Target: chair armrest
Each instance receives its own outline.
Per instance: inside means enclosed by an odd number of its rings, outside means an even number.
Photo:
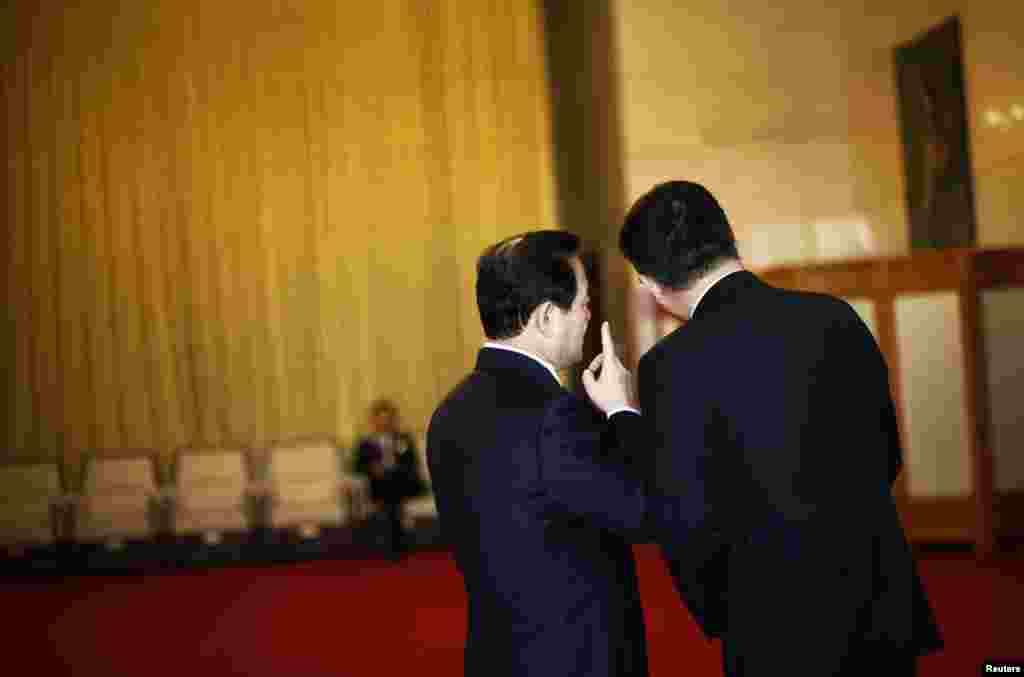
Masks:
[[[270,496],[275,493],[273,483],[269,480],[256,480],[248,482],[244,490],[244,494],[252,496]]]
[[[152,496],[159,500],[167,500],[172,501],[177,499],[177,489],[172,486],[167,487],[158,488]]]
[[[347,473],[342,473],[338,478],[338,486],[363,489],[369,487],[369,478],[361,474]]]
[[[50,504],[57,507],[65,508],[78,505],[82,502],[83,498],[81,494],[73,492],[66,492],[50,498]]]

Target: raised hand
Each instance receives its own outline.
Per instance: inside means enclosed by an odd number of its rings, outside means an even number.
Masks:
[[[633,375],[623,364],[616,353],[609,324],[606,320],[601,327],[603,351],[595,357],[587,367],[582,376],[583,385],[588,395],[595,405],[605,413],[624,407],[638,408]]]

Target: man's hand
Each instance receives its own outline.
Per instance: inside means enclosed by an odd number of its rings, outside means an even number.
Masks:
[[[625,407],[638,408],[633,375],[622,363],[615,351],[608,322],[606,320],[601,327],[603,351],[593,359],[582,375],[583,384],[589,397],[597,407],[607,414],[616,409]]]

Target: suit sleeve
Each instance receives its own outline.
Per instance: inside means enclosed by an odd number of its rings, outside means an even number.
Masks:
[[[690,536],[695,536],[710,523],[711,510],[707,498],[707,485],[714,481],[713,462],[708,435],[713,425],[714,412],[708,397],[692,384],[679,384],[671,378],[663,378],[666,370],[657,368],[648,360],[642,360],[638,373],[640,403],[651,429],[650,435],[652,467],[651,472],[653,487],[659,495],[661,509],[673,530],[683,529]]]
[[[678,590],[692,613],[709,637],[719,636],[726,626],[725,615],[727,606],[725,600],[729,550],[723,531],[708,499],[708,488],[721,481],[711,453],[712,435],[716,425],[714,405],[700,389],[673,379],[673,372],[660,364],[656,365],[645,356],[639,367],[639,396],[650,439],[651,477],[649,497],[650,537],[660,545]]]
[[[371,463],[379,458],[379,451],[374,444],[365,439],[361,439],[357,445],[352,466],[353,471],[360,474],[369,474],[369,467]]]
[[[855,345],[856,354],[867,355],[866,372],[878,374],[874,379],[875,386],[869,386],[877,389],[877,401],[879,405],[879,426],[885,437],[887,482],[891,487],[902,468],[903,458],[898,421],[889,376],[889,370],[883,354],[872,332],[851,307],[845,304],[848,315],[856,325],[858,331],[854,335],[859,335],[860,343]]]
[[[637,534],[643,529],[646,502],[641,468],[632,460],[633,450],[627,447],[633,442],[628,438],[641,429],[641,416],[628,412],[618,413],[606,422],[583,402],[573,395],[556,399],[547,409],[541,429],[539,446],[541,475],[545,488],[554,507],[568,516],[584,518],[597,526],[623,534]]]
[[[419,456],[415,441],[411,435],[403,433],[401,437],[406,446],[406,450],[400,454],[399,459],[408,484],[407,489],[410,496],[414,496],[419,495],[426,490],[426,483],[420,472],[419,460]]]
[[[881,424],[886,440],[888,483],[892,485],[902,469],[903,458],[899,432],[898,420],[888,377],[888,370],[883,358],[879,352],[878,357],[881,362],[881,373],[879,398],[882,403]]]

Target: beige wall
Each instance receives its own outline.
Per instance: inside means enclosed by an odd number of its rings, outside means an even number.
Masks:
[[[381,0],[368,4],[287,1],[236,3],[158,0],[134,4],[104,0],[90,3],[7,3],[0,12],[6,168],[3,172],[7,322],[2,336],[7,405],[0,456],[49,456],[118,449],[170,450],[183,445],[257,444],[300,435],[333,434],[348,440],[362,424],[369,399],[386,394],[397,398],[410,428],[422,428],[438,399],[470,366],[482,337],[472,289],[475,258],[485,245],[516,231],[556,225],[541,16],[532,2],[495,7],[470,0]]]
[[[841,18],[839,11],[804,1],[786,3],[786,7],[705,0],[682,5],[664,0],[644,2],[621,0],[615,4],[619,39],[627,190],[630,202],[657,182],[671,178],[687,178],[704,183],[719,197],[737,232],[743,254],[761,263],[784,257],[808,258],[814,254],[813,222],[848,219],[853,211],[845,97],[841,78],[842,56],[833,49]],[[793,97],[794,90],[804,94],[803,100]]]
[[[624,180],[627,206],[657,182],[680,177],[702,182],[719,198],[735,229],[742,257],[753,267],[835,258],[908,253],[902,156],[892,49],[958,12],[963,28],[963,56],[979,247],[1024,245],[1024,120],[1017,121],[1024,99],[1024,9],[994,0],[910,0],[904,3],[847,1],[831,7],[806,0],[789,0],[781,5],[703,0],[681,4],[667,0],[613,0],[611,11],[619,65]],[[640,318],[630,336],[638,353],[677,323]],[[989,110],[1002,114],[1005,124],[993,126],[986,122]],[[632,301],[636,315],[645,316],[643,298]]]
[[[600,305],[591,322],[584,345],[585,361],[567,374],[566,383],[580,389],[580,370],[593,353],[600,351],[600,321],[608,319],[616,342],[627,345],[632,323],[628,297],[629,291],[623,280],[627,273],[625,260],[618,254],[618,234],[625,211],[625,200],[618,69],[610,0],[589,0],[585,3],[562,0],[544,0],[543,4],[547,18],[548,66],[552,83],[552,109],[554,121],[554,144],[560,221],[563,227],[580,235],[586,249],[596,254],[594,262],[599,270],[600,288],[593,292]]]
[[[541,13],[531,2],[498,11],[469,0],[384,0],[362,8],[330,2],[256,2],[241,12],[223,3],[157,1],[124,5],[106,0],[81,8],[8,2],[0,12],[5,158],[2,187],[9,245],[3,248],[7,316],[2,341],[7,377],[2,455],[53,455],[59,451],[253,442],[310,433],[355,434],[369,398],[396,395],[412,427],[422,427],[438,397],[468,368],[481,335],[472,295],[473,259],[484,245],[511,232],[556,225]],[[613,44],[614,53],[587,71],[590,78],[617,75],[617,82],[578,83],[596,117],[576,141],[621,129],[621,138],[593,146],[594,161],[608,164],[586,180],[602,199],[573,212],[592,223],[570,224],[594,244],[614,247],[617,213],[656,181],[683,176],[703,181],[723,200],[747,258],[757,266],[857,250],[865,240],[881,253],[906,251],[907,242],[891,48],[955,12],[961,12],[980,245],[1022,244],[1024,124],[1011,116],[1022,95],[1022,9],[993,0],[846,3],[834,10],[806,0],[792,0],[781,7],[714,0],[610,0],[607,9],[576,13],[599,28],[586,50]],[[627,271],[606,259],[608,316],[628,318]],[[986,125],[987,111],[1001,112],[1007,125]]]
[[[961,18],[968,126],[974,183],[978,246],[993,247],[1024,244],[1024,201],[1020,176],[1024,167],[1024,119],[1013,120],[1014,106],[1024,106],[1024,8],[996,0],[927,2],[915,0],[906,3],[884,4],[874,1],[875,11],[848,11],[842,35],[848,51],[847,77],[849,97],[850,131],[857,209],[871,217],[884,251],[906,252],[908,233],[903,195],[902,152],[900,145],[891,46],[911,39],[955,13]],[[988,118],[991,111],[1001,115],[1009,124],[992,126]]]
[[[1024,120],[999,128],[985,124],[985,111],[996,110],[1012,121],[1012,105],[1024,105],[1023,9],[997,0],[965,1],[845,2],[833,9],[807,0],[790,0],[781,6],[702,0],[682,5],[666,0],[618,0],[614,5],[621,63],[625,179],[630,202],[660,179],[687,177],[706,183],[721,200],[735,226],[743,254],[756,265],[824,258],[837,253],[856,254],[866,241],[878,253],[904,254],[908,249],[902,163],[891,48],[959,12],[964,30],[964,65],[980,247],[1024,243],[1022,164],[1024,160]]]

